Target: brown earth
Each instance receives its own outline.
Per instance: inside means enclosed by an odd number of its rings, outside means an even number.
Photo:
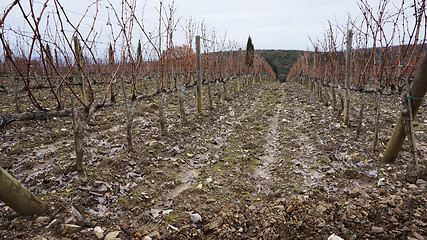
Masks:
[[[185,101],[189,124],[180,130],[177,95],[168,95],[166,102],[167,136],[159,136],[157,109],[158,99],[141,102],[138,106],[133,126],[135,153],[126,152],[126,120],[123,106],[119,103],[96,112],[89,124],[85,140],[85,181],[79,180],[77,173],[71,171],[75,159],[71,118],[61,118],[44,121],[15,122],[1,132],[0,164],[26,187],[46,203],[49,210],[42,216],[22,217],[0,202],[0,239],[96,239],[95,230],[102,229],[108,239],[326,239],[333,234],[346,239],[425,239],[427,235],[427,185],[426,181],[427,131],[426,104],[422,107],[415,123],[418,153],[421,164],[421,179],[414,185],[405,182],[406,165],[411,156],[406,142],[395,164],[382,165],[379,161],[400,110],[397,96],[385,96],[382,103],[379,142],[376,153],[371,154],[374,114],[374,96],[366,96],[364,127],[361,136],[356,135],[359,95],[352,94],[352,115],[350,127],[344,126],[340,116],[329,107],[319,102],[306,87],[295,83],[265,82],[245,88],[245,93],[228,93],[228,98],[218,103],[216,95],[213,112],[206,109],[206,116],[198,117],[193,91],[188,91]]]

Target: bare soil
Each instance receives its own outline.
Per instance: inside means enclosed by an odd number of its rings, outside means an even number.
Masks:
[[[374,96],[366,96],[364,127],[361,136],[356,135],[359,95],[352,94],[351,126],[344,126],[342,119],[331,107],[319,102],[307,88],[296,83],[263,82],[246,88],[240,93],[228,92],[226,100],[214,96],[214,111],[205,110],[206,116],[198,117],[193,91],[187,91],[185,100],[188,124],[180,130],[179,125],[178,97],[172,93],[166,97],[167,136],[159,136],[158,111],[158,98],[138,103],[133,127],[135,152],[126,152],[126,119],[123,106],[119,103],[96,112],[89,124],[85,138],[85,181],[79,180],[77,173],[71,171],[75,158],[71,117],[57,118],[44,121],[16,122],[1,131],[0,164],[32,192],[44,200],[49,210],[42,216],[20,217],[10,208],[0,203],[0,239],[96,239],[95,230],[101,228],[107,239],[326,239],[333,234],[346,239],[425,239],[427,235],[427,187],[426,180],[427,132],[426,103],[421,109],[415,123],[418,153],[421,167],[421,180],[411,185],[404,180],[407,163],[411,157],[406,140],[402,151],[395,163],[384,165],[380,163],[380,155],[384,150],[400,110],[400,102],[397,96],[384,96],[382,103],[379,142],[376,153],[371,153],[374,116]]]

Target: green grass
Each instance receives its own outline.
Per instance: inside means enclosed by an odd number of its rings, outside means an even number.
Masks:
[[[321,195],[322,195],[323,191],[319,189],[314,189],[313,192],[318,194]]]
[[[118,202],[125,202],[126,201],[126,197],[122,196],[119,196],[117,199]]]
[[[168,214],[167,216],[166,214],[165,220],[166,224],[169,224],[170,222],[174,222],[174,220],[173,216],[172,216]]]

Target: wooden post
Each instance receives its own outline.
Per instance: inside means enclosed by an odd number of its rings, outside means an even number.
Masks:
[[[82,100],[84,104],[87,104],[88,103],[86,93],[86,88],[84,79],[82,75],[82,70],[81,68],[83,63],[82,62],[82,56],[81,47],[79,41],[77,37],[74,37],[74,41],[75,55],[76,55],[75,60],[77,63],[77,67],[76,65],[77,70],[78,78],[80,81],[80,89],[82,96]]]
[[[326,106],[329,106],[330,104],[330,99],[329,88],[327,87],[325,87],[325,89],[326,101],[325,99],[326,103],[325,101]]]
[[[159,120],[161,135],[166,135],[166,127],[165,129],[166,122],[164,116],[164,105],[165,93],[163,93],[160,95],[159,104]]]
[[[110,79],[111,83],[110,90],[110,101],[114,103],[115,102],[116,102],[113,86],[114,86],[114,82],[112,78],[113,78],[113,69],[115,60],[114,57],[114,51],[110,43],[109,50],[109,57],[110,75]]]
[[[313,80],[310,76],[309,79],[309,80],[311,84],[311,89],[314,95],[315,91],[316,88],[314,78]]]
[[[406,89],[403,90],[401,96],[403,107],[401,116],[405,124],[405,128],[406,134],[408,138],[409,147],[412,157],[412,162],[408,163],[406,178],[408,182],[415,183],[418,178],[419,173],[419,169],[416,148],[415,133],[414,133],[412,121],[413,121],[413,113],[412,113],[410,97],[411,97],[408,79],[406,79]]]
[[[58,88],[58,92],[59,102],[58,110],[62,109],[64,107],[63,92],[63,83],[61,78],[59,76],[58,84],[59,84]],[[54,49],[55,61],[55,67],[56,67],[58,71],[60,71],[59,60],[58,55],[57,48]]]
[[[7,51],[6,58],[6,59],[10,60],[10,65],[9,69],[10,73],[10,81],[11,81],[14,92],[15,98],[15,109],[17,113],[21,113],[22,111],[20,104],[20,94],[19,89],[18,78],[14,76],[13,65],[12,59],[8,57],[11,56],[12,56],[12,54],[8,44],[5,47],[5,51]]]
[[[170,56],[169,55],[170,67],[170,68],[169,85],[168,83],[169,87],[169,89],[172,89],[172,83],[174,79],[174,74],[173,61],[171,56]],[[176,82],[175,80],[174,83],[174,88],[177,89]],[[170,54],[171,55],[171,52]]]
[[[237,92],[240,93],[241,92],[240,81],[240,74],[239,77],[237,79]]]
[[[340,107],[339,107],[337,116],[340,117],[343,111],[344,107],[344,102],[345,102],[342,95],[342,89],[339,85],[338,87],[338,98],[340,102]]]
[[[10,82],[12,85],[13,90],[15,94],[15,109],[17,113],[21,113],[22,112],[20,103],[19,98],[19,92],[18,79],[14,77],[13,70],[13,61],[11,57],[12,57],[12,52],[10,49],[9,44],[6,44],[5,49],[5,60],[9,60],[10,62],[9,70],[10,74]]]
[[[75,96],[71,95],[71,101],[72,113],[73,125],[74,135],[75,145],[76,159],[76,163],[75,167],[80,177],[84,177],[83,164],[83,145],[84,129],[85,125],[84,116],[83,117],[84,112],[82,112],[76,116],[75,107],[74,97]]]
[[[313,81],[312,79],[313,84],[313,88],[312,90],[314,95],[316,95],[318,85],[317,87],[317,83],[316,79],[317,63],[317,59],[318,49],[316,46],[314,49],[313,66]]]
[[[239,48],[239,61],[238,59],[239,65],[239,71],[237,81],[237,90],[240,94],[241,90],[240,82],[241,80],[241,69],[242,65],[241,67],[242,61],[242,48]]]
[[[124,100],[125,110],[127,121],[127,129],[126,133],[127,133],[126,137],[128,145],[127,146],[127,150],[132,153],[133,149],[132,130],[132,124],[133,116],[131,116],[131,114],[128,103],[127,99],[126,90],[125,92],[124,76],[121,79],[121,86],[123,94]]]
[[[197,79],[197,100],[198,112],[202,117],[203,115],[203,111],[202,92],[202,74],[201,61],[200,36],[196,36],[196,43],[197,61],[198,74]]]
[[[217,80],[216,85],[217,89],[218,101],[218,106],[220,104],[221,100],[221,93],[220,82],[221,81]]]
[[[223,89],[224,97],[223,97],[226,101],[227,99],[227,92],[226,81],[224,78],[223,85]]]
[[[322,88],[323,86],[321,80],[319,80],[318,85],[319,85],[318,92],[319,98],[321,103],[322,101],[323,103],[323,99]]]
[[[14,84],[15,101],[15,109],[17,113],[21,113],[22,111],[20,103],[20,92],[18,81],[18,77],[13,76],[12,70],[11,72],[11,79],[13,86]]]
[[[352,37],[353,35],[352,30],[349,29],[347,33],[346,54],[346,59],[345,57],[346,62],[346,66],[345,93],[344,111],[344,115],[343,119],[345,124],[349,127],[350,103],[350,90],[349,90],[351,83],[351,68],[352,64],[351,62],[352,42]]]
[[[332,88],[332,96],[333,106],[333,110],[335,111],[337,110],[336,95],[335,87],[333,85]]]
[[[45,204],[38,198],[33,195],[14,178],[9,174],[2,168],[0,166],[0,200],[17,212],[21,215],[32,215],[34,214],[39,215],[45,212],[46,208]]]

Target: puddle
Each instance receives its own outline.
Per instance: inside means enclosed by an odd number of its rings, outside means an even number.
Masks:
[[[175,198],[177,196],[182,192],[192,187],[192,185],[196,180],[200,174],[200,170],[198,169],[191,169],[177,174],[177,180],[178,180],[183,183],[177,186],[173,189],[171,191],[171,198]]]

